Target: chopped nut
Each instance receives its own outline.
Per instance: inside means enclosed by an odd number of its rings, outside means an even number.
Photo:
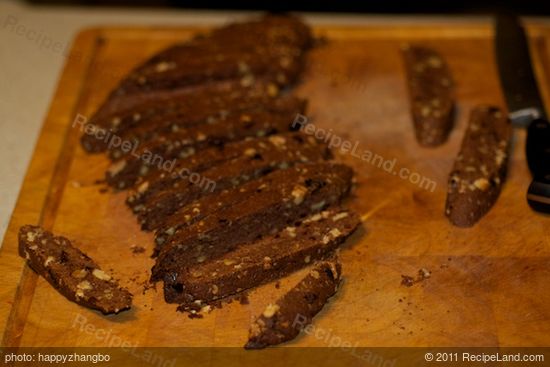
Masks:
[[[250,149],[246,149],[244,153],[245,155],[250,157],[254,156],[257,152],[254,148],[248,148]]]
[[[309,217],[302,222],[304,223],[316,222],[322,219],[322,214],[318,213],[314,215]]]
[[[304,260],[304,261],[306,264],[310,262],[311,260],[311,256],[309,255],[307,255]]]
[[[149,171],[149,167],[145,164],[141,166],[139,170],[139,175],[141,176],[145,176]]]
[[[88,273],[86,269],[79,269],[81,270],[76,270],[71,273],[71,276],[75,278],[80,279],[84,278],[87,274]]]
[[[138,186],[137,190],[139,193],[143,193],[144,192],[148,189],[149,185],[149,183],[150,182],[146,181],[144,182]]]
[[[506,157],[506,153],[502,150],[501,149],[497,149],[495,153],[495,161],[498,166],[502,165]]]
[[[430,115],[431,111],[431,107],[427,106],[423,106],[420,111],[422,117],[428,117]]]
[[[339,213],[335,215],[334,215],[332,219],[334,222],[344,218],[348,217],[348,213],[346,212],[341,212],[343,213]]]
[[[315,204],[311,205],[311,209],[314,210],[318,210],[322,208],[326,204],[324,200],[322,201],[321,201]]]
[[[320,275],[318,271],[314,270],[313,269],[310,273],[313,278],[318,279],[319,279]]]
[[[296,228],[294,227],[286,227],[285,229],[288,233],[289,236],[293,238],[296,237]]]
[[[254,82],[254,76],[251,74],[247,74],[241,79],[240,83],[242,87],[250,87]]]
[[[486,191],[490,186],[490,185],[489,181],[485,178],[480,178],[476,180],[475,180],[473,184],[474,186],[482,191]]]
[[[171,69],[175,68],[175,63],[171,62],[159,62],[155,67],[155,71],[161,73],[159,72],[164,72]]]
[[[33,242],[36,237],[38,234],[38,233],[30,231],[26,233],[26,238],[28,242]]]
[[[428,269],[424,268],[421,268],[418,273],[418,276],[420,280],[430,278],[431,274],[431,273]]]
[[[212,285],[211,289],[211,293],[215,295],[216,294],[218,293],[218,289],[219,290],[217,285]]]
[[[113,127],[117,127],[120,123],[121,122],[121,118],[119,117],[115,117],[111,120],[111,124]]]
[[[44,265],[45,267],[50,266],[48,265],[56,259],[52,256],[48,256],[44,262]]]
[[[77,286],[78,289],[83,290],[89,290],[93,289],[92,285],[86,280],[82,280]]]
[[[307,188],[301,185],[296,185],[298,186],[295,186],[291,194],[294,198],[294,204],[298,205],[303,202],[305,195],[308,191]]]
[[[281,146],[285,144],[286,143],[286,139],[285,138],[281,136],[274,135],[268,138],[271,143],[276,146]]]
[[[229,266],[234,264],[235,262],[234,260],[228,259],[224,259],[223,262],[225,265]]]
[[[340,230],[336,228],[332,229],[329,233],[335,238],[341,235],[342,234]]]
[[[92,275],[98,279],[107,281],[111,280],[111,276],[107,274],[103,271],[99,269],[95,269],[92,271]]]
[[[270,83],[267,87],[267,93],[270,97],[274,97],[278,95],[279,91],[279,89],[277,86],[277,85]]]
[[[273,317],[275,314],[280,308],[278,305],[274,304],[268,304],[262,314],[264,317],[269,318]]]

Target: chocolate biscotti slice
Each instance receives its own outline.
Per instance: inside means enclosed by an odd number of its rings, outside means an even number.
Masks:
[[[106,174],[106,181],[109,185],[118,189],[125,189],[134,185],[138,178],[145,175],[152,170],[159,169],[170,171],[178,158],[184,158],[194,155],[197,151],[235,141],[243,140],[248,137],[259,137],[291,131],[295,113],[274,113],[266,111],[241,114],[227,118],[223,123],[202,125],[169,134],[163,135],[142,145],[137,151],[130,153],[112,164]]]
[[[452,76],[447,64],[440,54],[434,50],[424,47],[407,45],[403,48],[403,52],[410,102],[410,107],[417,141],[422,145],[427,147],[440,145],[446,141],[453,125],[454,103],[452,88]]]
[[[241,157],[250,157],[259,154],[256,158],[260,158],[262,153],[269,149],[277,149],[276,143],[282,140],[289,145],[286,149],[296,150],[296,154],[301,154],[302,149],[323,149],[323,153],[327,159],[331,158],[330,151],[313,137],[296,132],[277,135],[273,137],[250,138],[240,141],[230,143],[217,147],[206,149],[185,159],[179,159],[170,173],[164,170],[156,170],[138,180],[134,189],[128,197],[127,204],[134,211],[151,197],[161,191],[171,188],[176,188],[186,180],[190,180],[191,173],[198,173]]]
[[[255,77],[262,76],[280,85],[287,85],[295,80],[302,67],[303,55],[312,42],[312,38],[309,28],[296,17],[288,16],[273,16],[269,15],[253,21],[238,23],[219,29],[209,34],[169,48],[156,55],[138,67],[123,80],[115,91],[115,95],[174,88],[238,78],[243,84],[252,83]]]
[[[162,91],[156,92],[153,96],[143,95],[137,95],[117,98],[113,101],[107,100],[89,120],[82,129],[85,132],[81,138],[82,147],[88,152],[101,152],[114,147],[117,138],[131,142],[131,136],[127,136],[128,131],[141,126],[153,126],[175,114],[185,116],[185,122],[190,126],[206,120],[210,117],[214,118],[227,115],[229,111],[237,111],[266,103],[278,94],[276,88],[269,96],[262,87],[243,87],[230,85],[216,85],[216,86],[200,88],[193,93],[184,90]]]
[[[245,346],[246,349],[259,349],[278,344],[294,339],[305,327],[311,323],[313,318],[337,291],[341,280],[341,265],[338,260],[333,260],[320,262],[314,266],[307,276],[302,279],[298,284],[274,303],[267,305],[263,313],[253,320],[250,328],[248,341]]]
[[[355,213],[335,207],[306,218],[295,226],[289,226],[276,234],[268,236],[247,246],[242,246],[218,259],[186,269],[178,273],[175,279],[166,279],[164,283],[164,294],[166,302],[173,303],[182,303],[196,302],[207,303],[214,300],[226,297],[282,277],[289,274],[329,255],[354,232],[361,220]]]
[[[130,143],[134,146],[166,134],[180,131],[195,126],[202,124],[212,124],[212,125],[224,123],[229,118],[238,115],[242,118],[247,118],[247,113],[251,116],[260,112],[265,111],[276,114],[296,114],[305,110],[306,102],[305,100],[290,96],[285,96],[278,98],[265,97],[259,98],[246,98],[243,100],[235,100],[234,103],[222,104],[214,106],[210,102],[210,106],[204,107],[200,105],[191,106],[187,105],[168,114],[158,114],[146,121],[133,128],[128,129],[120,135],[121,139]],[[113,159],[117,159],[123,156],[124,152],[120,146],[109,151],[109,156]]]
[[[86,307],[98,310],[105,314],[117,313],[130,308],[132,303],[132,295],[126,290],[120,287],[112,277],[100,269],[96,263],[72,244],[67,238],[55,235],[37,226],[26,225],[20,228],[19,235],[19,252],[22,257],[26,258],[29,265],[34,271],[43,277],[55,288],[68,299]]]
[[[445,214],[454,225],[461,227],[471,227],[487,213],[497,200],[506,175],[511,133],[511,126],[505,114],[498,107],[486,106],[477,106],[471,112],[467,129],[465,133],[460,151],[455,161],[449,180]]]
[[[165,221],[167,217],[182,207],[201,197],[219,192],[225,189],[236,187],[276,170],[289,168],[298,163],[305,163],[322,161],[330,157],[328,146],[314,139],[303,138],[299,135],[294,135],[292,139],[279,135],[274,135],[267,139],[267,143],[257,149],[250,149],[242,156],[213,167],[201,173],[205,184],[198,184],[189,180],[180,180],[151,196],[140,206],[133,208],[144,230],[154,230]]]
[[[197,264],[220,256],[235,249],[239,245],[253,242],[266,235],[272,234],[287,226],[291,226],[308,215],[318,212],[331,205],[336,204],[349,192],[353,170],[346,165],[331,163],[317,163],[315,164],[301,164],[283,171],[289,174],[289,179],[276,183],[271,187],[267,187],[260,192],[250,195],[249,200],[226,207],[207,216],[195,224],[185,227],[176,233],[160,252],[152,273],[152,280],[158,280],[173,276],[170,270]]]

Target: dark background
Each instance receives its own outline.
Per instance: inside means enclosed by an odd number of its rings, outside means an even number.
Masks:
[[[308,0],[289,0],[273,1],[251,0],[228,0],[224,1],[208,0],[109,0],[27,0],[28,3],[46,5],[46,4],[71,5],[133,7],[166,7],[200,9],[233,10],[299,11],[322,12],[370,13],[389,14],[408,14],[413,13],[436,14],[446,13],[467,14],[485,14],[500,11],[512,12],[523,15],[550,15],[550,0],[478,1],[471,0],[461,1],[419,1],[381,0],[374,1],[362,0]]]

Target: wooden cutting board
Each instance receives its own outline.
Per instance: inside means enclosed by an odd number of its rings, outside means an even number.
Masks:
[[[315,319],[314,327],[353,345],[368,346],[542,346],[550,344],[550,218],[530,212],[524,197],[530,180],[524,157],[524,131],[515,130],[508,180],[495,207],[472,229],[458,229],[449,224],[443,214],[447,177],[461,141],[470,108],[482,102],[504,106],[494,63],[492,44],[493,35],[489,22],[455,23],[350,27],[318,26],[314,31],[330,40],[310,53],[306,75],[295,93],[310,99],[309,115],[318,127],[332,130],[336,135],[395,164],[395,170],[407,168],[411,178],[405,179],[349,154],[339,154],[340,159],[355,167],[357,184],[349,205],[363,215],[364,226],[348,241],[342,251],[345,281],[340,291]],[[109,161],[102,155],[85,155],[78,142],[80,131],[70,126],[77,113],[90,116],[118,80],[133,66],[164,47],[197,33],[198,28],[123,28],[108,27],[85,30],[76,38],[43,128],[0,254],[1,287],[0,319],[4,346],[106,346],[110,340],[87,331],[82,325],[105,330],[139,346],[242,346],[246,339],[250,318],[298,279],[299,273],[282,281],[279,290],[272,283],[250,293],[250,304],[233,303],[193,321],[164,302],[161,289],[143,292],[143,283],[149,276],[152,235],[142,232],[124,203],[125,194],[102,193],[96,181],[102,178]],[[16,252],[18,227],[27,223],[40,225],[71,238],[106,269],[111,269],[135,295],[135,306],[131,311],[108,317],[65,300],[50,285],[30,271]],[[415,141],[409,114],[399,47],[407,41],[436,47],[447,59],[456,79],[458,103],[456,125],[447,143],[435,149],[421,148]],[[537,23],[529,26],[535,64],[546,101],[550,108],[550,28]],[[327,338],[305,335],[288,344],[294,346],[327,346]],[[420,269],[430,270],[431,277],[410,287],[401,286],[402,275],[415,276]],[[421,176],[435,183],[433,192],[414,183]],[[146,247],[145,254],[132,254],[132,244]]]

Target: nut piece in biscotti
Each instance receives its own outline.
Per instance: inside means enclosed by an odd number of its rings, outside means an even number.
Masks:
[[[316,163],[314,164],[301,164],[291,168],[273,173],[282,172],[280,180],[258,192],[251,194],[247,200],[219,210],[207,216],[201,220],[176,232],[160,252],[152,273],[152,280],[158,280],[173,277],[173,269],[194,265],[220,256],[234,250],[237,246],[251,243],[265,235],[276,232],[312,214],[319,212],[332,205],[339,203],[349,192],[353,171],[350,167],[342,164],[328,163]]]
[[[262,313],[253,320],[250,328],[248,341],[245,346],[246,349],[259,349],[278,344],[294,339],[305,326],[309,325],[314,317],[337,291],[341,277],[341,266],[337,259],[317,263],[306,277],[301,280],[296,286],[274,303],[268,304]]]
[[[353,233],[360,223],[359,217],[354,213],[338,207],[334,207],[310,216],[294,226],[289,226],[273,235],[267,236],[251,244],[239,247],[235,250],[213,261],[203,263],[179,272],[175,280],[165,279],[164,288],[164,295],[167,303],[184,303],[197,302],[206,303],[232,295],[282,277],[324,258],[332,253]]]
[[[506,175],[511,133],[511,126],[506,116],[499,108],[488,106],[478,106],[473,109],[471,113],[468,126],[463,139],[461,148],[449,177],[445,214],[454,225],[461,227],[471,227],[487,213],[497,200]]]
[[[433,50],[425,47],[406,45],[403,49],[403,54],[409,93],[410,105],[416,138],[419,144],[427,147],[440,145],[446,141],[453,125],[454,116],[454,99],[452,89],[452,79],[450,71],[445,61],[440,54]]]
[[[26,258],[29,265],[33,270],[48,281],[53,287],[70,300],[86,307],[98,310],[105,314],[117,313],[130,308],[132,303],[132,295],[125,289],[121,288],[111,276],[105,272],[91,259],[71,244],[67,238],[55,235],[37,226],[26,225],[20,228],[19,235],[19,252],[22,257]]]

